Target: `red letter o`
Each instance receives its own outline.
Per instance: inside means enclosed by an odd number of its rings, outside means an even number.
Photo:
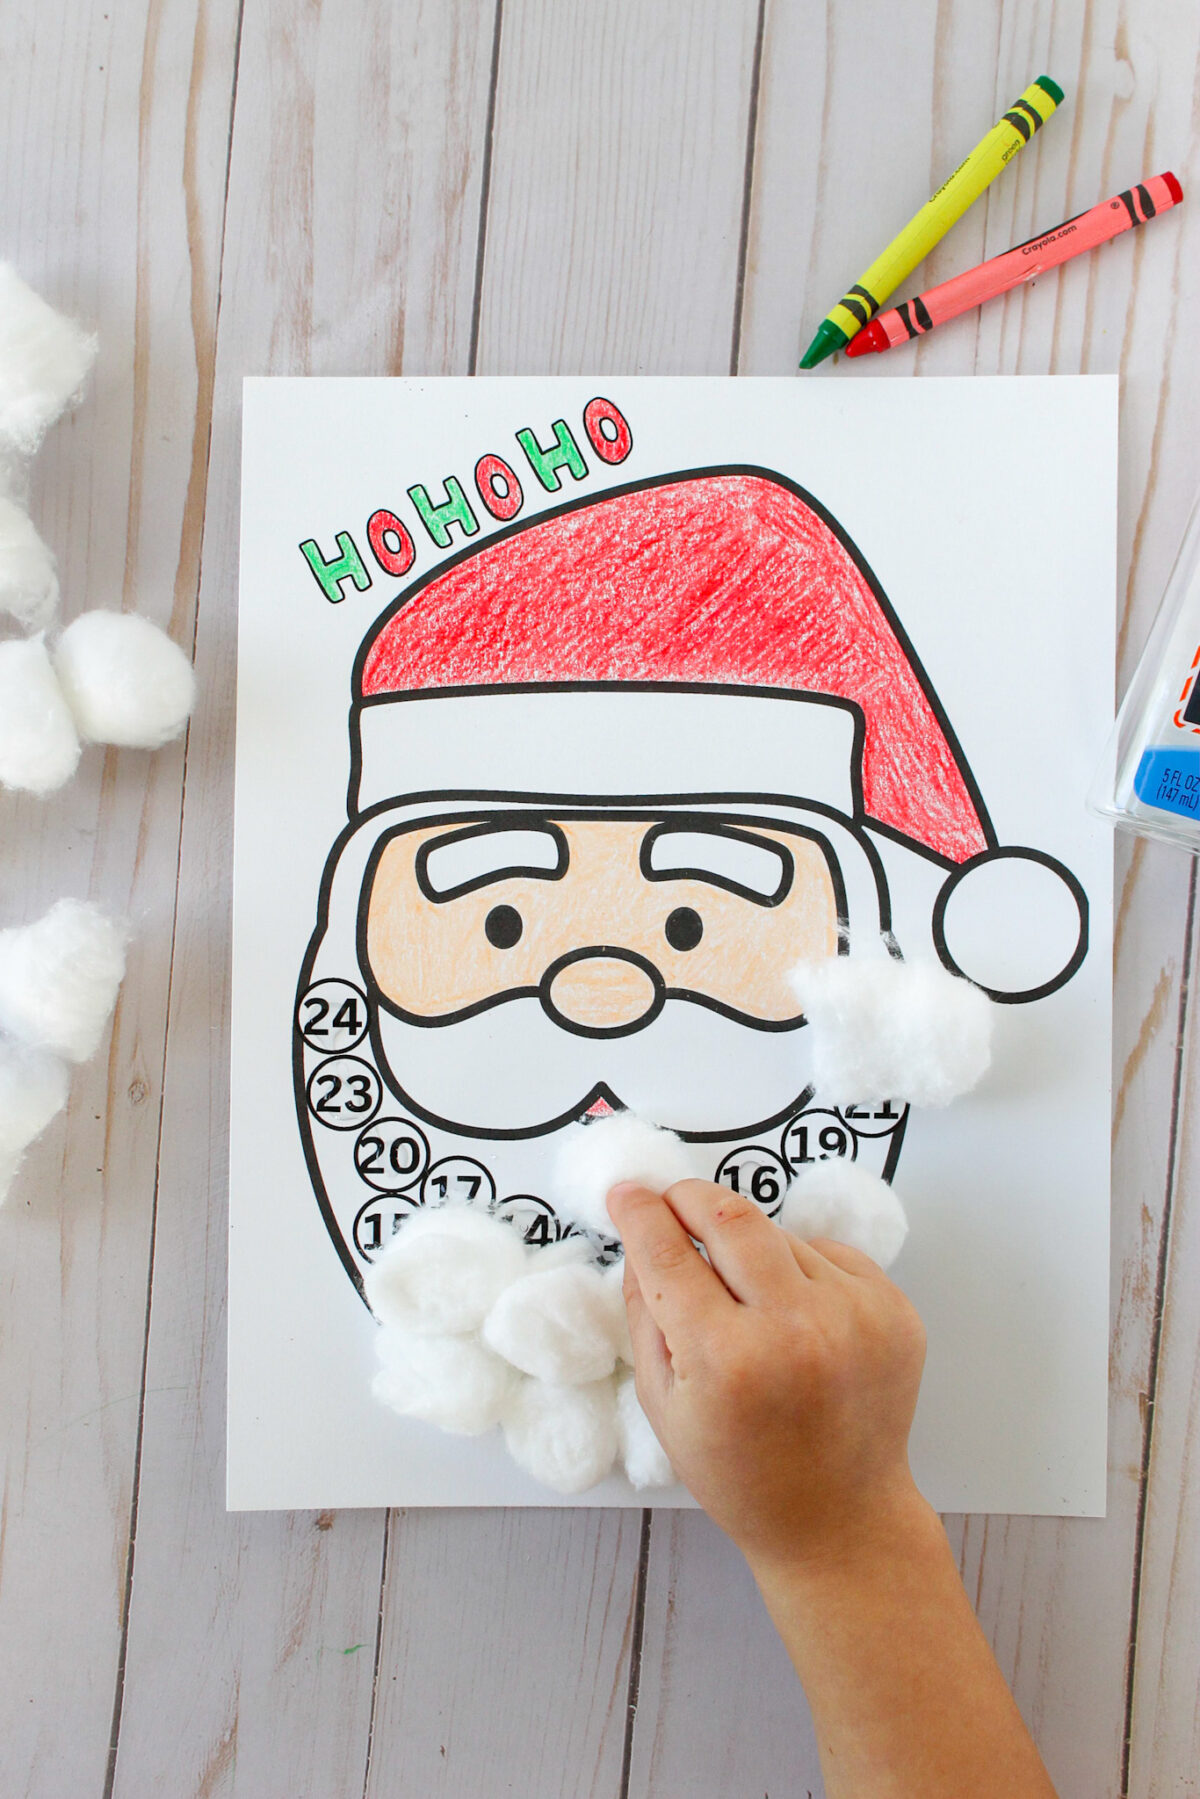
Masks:
[[[400,519],[389,510],[379,509],[372,514],[367,523],[367,535],[372,552],[382,569],[389,575],[401,576],[410,569],[415,558],[415,549],[412,537]]]
[[[501,458],[493,454],[487,454],[479,459],[475,469],[475,482],[482,502],[490,514],[499,520],[506,521],[516,516],[523,503],[523,492],[519,481],[512,468]]]
[[[619,464],[627,458],[632,448],[632,437],[629,425],[620,411],[612,402],[597,396],[589,402],[584,411],[584,425],[592,447],[601,460],[610,465]]]

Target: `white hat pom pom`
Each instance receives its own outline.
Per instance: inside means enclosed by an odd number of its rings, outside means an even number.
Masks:
[[[514,1462],[542,1484],[566,1495],[581,1492],[603,1479],[611,1470],[618,1448],[616,1418],[615,1383],[611,1378],[585,1385],[564,1386],[533,1379],[522,1379],[502,1419],[506,1443]]]
[[[818,1091],[827,1097],[860,1103],[899,1098],[920,1106],[942,1106],[976,1086],[990,1065],[993,1007],[985,992],[933,962],[903,962],[889,958],[849,955],[802,963],[788,976],[813,1033],[813,1075]]]
[[[559,1214],[583,1228],[614,1239],[620,1238],[607,1210],[606,1195],[619,1182],[635,1182],[661,1194],[678,1181],[696,1176],[700,1167],[692,1150],[677,1135],[625,1111],[567,1127],[563,1132],[554,1169],[552,1199]]]
[[[785,1195],[778,1222],[784,1229],[805,1240],[828,1239],[862,1251],[886,1270],[899,1253],[908,1233],[907,1217],[893,1189],[878,1176],[848,1161],[832,1159],[812,1164],[795,1176]]]
[[[75,771],[81,753],[74,721],[64,699],[41,635],[25,639],[11,639],[0,642],[0,784],[42,796],[63,785]]]
[[[26,509],[0,492],[0,611],[8,614],[27,630],[42,630],[53,622],[58,607],[59,589],[54,556],[38,533]]]
[[[675,1482],[676,1476],[669,1459],[658,1440],[637,1396],[634,1374],[628,1371],[618,1379],[616,1400],[619,1453],[628,1479],[635,1489],[669,1486]]]
[[[63,631],[54,650],[54,667],[80,736],[86,741],[152,750],[180,735],[195,699],[195,674],[189,658],[161,629],[140,615],[100,609],[82,613]]]
[[[1062,862],[1044,852],[1018,846],[1003,846],[984,852],[956,868],[947,878],[935,903],[932,920],[934,942],[943,965],[1001,1003],[1028,1003],[1048,996],[1073,976],[1087,952],[1089,903],[1079,880]],[[1004,929],[996,929],[996,919],[1004,919]]]
[[[95,358],[98,340],[55,310],[22,280],[10,263],[0,263],[0,438],[24,456],[36,452],[46,431],[81,390]]]
[[[96,1050],[113,1007],[125,964],[126,930],[87,902],[62,899],[34,924],[0,931],[0,1026],[23,1042],[51,1050],[75,1062],[86,1061]]]
[[[366,1273],[364,1283],[367,1300],[380,1323],[412,1333],[432,1335],[459,1334],[477,1330],[505,1288],[524,1275],[529,1257],[512,1225],[466,1204],[421,1208],[404,1221],[391,1242]]]
[[[453,1434],[477,1436],[495,1427],[513,1394],[519,1377],[511,1366],[487,1350],[474,1335],[426,1335],[381,1325],[376,1346],[381,1366],[371,1387],[376,1397],[399,1415],[427,1422]]]

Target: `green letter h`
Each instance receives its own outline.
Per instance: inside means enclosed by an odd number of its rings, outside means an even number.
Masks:
[[[531,429],[526,428],[517,431],[516,436],[540,484],[548,491],[556,491],[562,486],[556,470],[565,465],[576,480],[585,478],[587,467],[565,420],[560,419],[554,423],[555,442],[553,446],[544,450],[539,445]]]

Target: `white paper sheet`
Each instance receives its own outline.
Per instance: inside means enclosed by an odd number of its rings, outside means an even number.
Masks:
[[[515,1468],[498,1433],[467,1441],[393,1416],[370,1396],[375,1325],[352,1279],[422,1193],[546,1197],[556,1129],[599,1092],[694,1134],[770,1198],[789,1158],[844,1149],[893,1177],[913,1227],[894,1273],[925,1317],[930,1350],[912,1448],[921,1487],[941,1510],[1102,1514],[1105,1498],[1111,977],[1111,836],[1082,803],[1112,715],[1117,387],[1111,378],[829,381],[605,378],[432,380],[248,380],[245,391],[236,802],[230,1250],[228,1501],[231,1508],[565,1503]],[[854,1095],[802,1099],[806,1033],[786,1027],[776,965],[785,942],[829,926],[828,906],[798,910],[801,876],[834,898],[861,947],[880,893],[879,866],[903,952],[930,958],[938,937],[974,978],[1005,991],[1046,984],[1044,998],[999,1007],[995,1068],[971,1098],[911,1117],[846,1115]],[[816,542],[849,547],[882,592],[884,650],[844,624],[853,576],[830,576],[831,649],[803,563]],[[523,942],[483,945],[495,834],[461,835],[498,817],[514,831]],[[702,942],[673,949],[653,908],[667,892],[708,916]],[[1028,847],[1062,865],[1087,901],[1087,955],[1066,980],[1080,925],[1075,888],[1036,862],[986,851]],[[606,947],[625,963],[614,1012],[584,951]],[[562,419],[576,454],[540,481],[536,464]],[[643,1504],[616,1476],[567,1504]],[[463,498],[439,548],[421,513],[458,496]],[[301,545],[320,563],[350,554],[340,586],[315,574]],[[766,904],[774,867],[787,865],[792,897]],[[389,636],[377,623],[416,585]],[[977,855],[986,879],[951,877]],[[927,710],[914,724],[913,663]],[[372,691],[352,710],[359,672]]]

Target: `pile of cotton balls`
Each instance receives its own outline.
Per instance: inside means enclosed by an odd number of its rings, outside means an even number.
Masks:
[[[72,777],[87,742],[153,749],[182,733],[194,700],[194,677],[189,659],[159,628],[140,616],[108,610],[85,612],[49,641],[58,614],[59,588],[54,558],[27,513],[28,464],[50,426],[79,394],[96,355],[96,339],[49,307],[7,264],[0,264],[0,611],[27,635],[0,638],[0,785],[44,796]],[[127,929],[84,901],[60,900],[38,922],[0,932],[0,1201],[6,1194],[23,1152],[66,1103],[69,1062],[85,1062],[97,1050],[124,972]]]
[[[661,1193],[681,1180],[704,1177],[697,1151],[672,1133],[626,1112],[593,1119],[564,1130],[554,1173],[553,1204],[577,1232],[546,1248],[527,1248],[510,1223],[466,1204],[421,1210],[408,1220],[365,1277],[366,1297],[380,1325],[374,1394],[396,1412],[459,1434],[478,1435],[500,1425],[513,1460],[539,1482],[561,1493],[579,1493],[607,1476],[618,1459],[635,1488],[668,1485],[674,1472],[637,1399],[622,1288],[623,1262],[598,1265],[604,1242],[617,1236],[605,1202],[611,1187],[627,1180]],[[939,1106],[976,1085],[991,1061],[992,1002],[981,991],[932,963],[905,964],[884,943],[882,953],[803,964],[791,976],[814,1039],[813,1071],[822,1094],[865,1102],[892,1098]],[[903,1208],[888,1183],[850,1160],[815,1161],[792,1177],[777,1216],[781,1226],[804,1240],[829,1239],[860,1249],[886,1269],[899,1253],[909,1229]]]
[[[597,1237],[616,1235],[604,1202],[611,1185],[630,1179],[659,1192],[699,1171],[694,1151],[673,1134],[624,1112],[568,1129],[559,1154],[554,1203],[581,1232],[544,1248],[527,1248],[511,1224],[468,1204],[423,1209],[407,1220],[365,1277],[366,1295],[380,1326],[374,1394],[395,1411],[458,1434],[478,1435],[500,1425],[512,1460],[541,1483],[561,1493],[578,1493],[604,1479],[618,1459],[635,1489],[670,1485],[674,1473],[637,1399],[622,1285],[623,1261],[597,1265]],[[862,1248],[886,1266],[898,1252],[908,1227],[901,1206],[885,1182],[854,1166],[825,1162],[804,1171],[788,1190],[780,1217],[785,1227],[807,1237],[830,1236]]]
[[[406,1223],[366,1276],[367,1297],[379,1322],[376,1396],[402,1415],[422,1419],[452,1433],[477,1436],[501,1424],[512,1459],[544,1485],[563,1493],[577,1493],[605,1478],[618,1456],[635,1486],[668,1485],[674,1476],[636,1399],[619,1261],[603,1270],[594,1263],[594,1246],[580,1236],[540,1249],[528,1249],[511,1223],[465,1204],[420,1211]]]

